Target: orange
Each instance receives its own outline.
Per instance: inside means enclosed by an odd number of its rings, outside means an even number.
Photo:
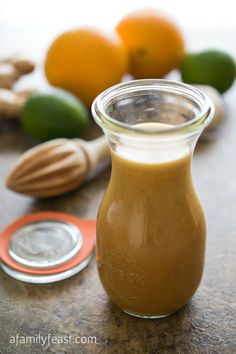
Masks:
[[[122,42],[117,33],[107,35],[97,30],[88,28],[80,28],[71,31],[67,31],[61,34],[51,45],[48,50],[45,63],[45,70],[46,76],[50,84],[63,88],[77,95],[85,104],[89,106],[99,93],[110,86],[119,82],[127,70],[127,66],[128,62],[126,50]]]
[[[150,9],[131,13],[121,20],[117,26],[117,31],[123,40],[129,53],[130,65],[130,73],[136,78],[152,78],[161,77],[165,75],[173,69],[177,67],[184,53],[184,40],[181,31],[174,22],[164,15],[162,15],[156,10],[152,10]]]

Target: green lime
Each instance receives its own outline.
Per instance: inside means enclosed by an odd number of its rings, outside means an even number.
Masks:
[[[88,122],[88,112],[84,105],[73,95],[65,92],[54,92],[50,93],[38,93],[33,95],[28,99],[21,112],[21,120],[23,129],[31,136],[41,141],[44,141],[56,138],[63,137],[71,138],[75,137],[79,137],[81,133],[85,128]]]
[[[209,85],[217,89],[220,93],[224,93],[226,91],[231,87],[233,83],[235,78],[236,70],[235,60],[228,54],[222,51],[216,50],[210,50],[196,53],[190,53],[186,55],[182,60],[180,66],[180,70],[182,79],[185,83],[194,84],[198,84]]]

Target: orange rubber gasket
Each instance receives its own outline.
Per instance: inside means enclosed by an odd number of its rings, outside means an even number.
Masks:
[[[95,246],[96,228],[96,220],[81,219],[75,216],[59,212],[53,212],[48,211],[44,212],[39,212],[27,215],[24,216],[9,225],[4,231],[0,233],[0,261],[4,262],[8,266],[15,270],[23,273],[32,274],[44,275],[49,274],[54,274],[63,272],[73,268],[85,260],[90,255],[93,250]],[[67,262],[63,264],[53,267],[46,269],[38,269],[27,267],[18,263],[11,258],[9,254],[9,244],[12,234],[25,225],[34,222],[43,220],[54,220],[68,222],[78,227],[82,235],[83,239],[83,243],[81,248],[75,256]]]

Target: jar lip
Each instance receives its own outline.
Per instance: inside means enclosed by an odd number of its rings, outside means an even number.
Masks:
[[[104,128],[110,129],[117,132],[123,133],[147,135],[155,136],[160,135],[186,133],[192,133],[199,130],[203,130],[210,122],[214,111],[214,106],[210,98],[197,88],[181,82],[163,79],[141,79],[139,80],[133,80],[124,82],[110,87],[97,96],[92,105],[91,110],[94,118],[98,125]],[[192,119],[177,125],[169,125],[168,127],[161,129],[153,129],[150,131],[143,129],[138,125],[124,123],[113,118],[107,114],[104,108],[104,102],[108,102],[115,95],[127,93],[134,89],[137,90],[146,90],[155,89],[161,91],[167,91],[174,93],[182,94],[186,97],[191,97],[192,101],[198,102],[201,107],[201,112]]]

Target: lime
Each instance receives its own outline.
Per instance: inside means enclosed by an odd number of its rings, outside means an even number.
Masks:
[[[26,133],[40,141],[44,141],[56,138],[63,137],[71,138],[80,136],[81,132],[85,129],[88,121],[88,111],[81,102],[74,95],[64,92],[53,92],[51,93],[38,93],[33,95],[28,99],[21,112],[21,118],[22,126]]]
[[[194,84],[198,84],[209,85],[217,89],[221,93],[223,93],[229,89],[232,85],[234,81],[236,72],[236,67],[234,59],[228,54],[222,51],[214,50],[202,51],[204,52],[192,53],[186,54],[182,60],[180,66],[180,70],[182,79],[185,83]]]

